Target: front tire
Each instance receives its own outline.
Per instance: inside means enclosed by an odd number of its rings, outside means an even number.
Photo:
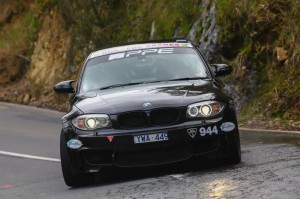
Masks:
[[[85,186],[93,183],[95,178],[95,173],[75,173],[72,171],[71,164],[67,150],[67,149],[63,133],[61,133],[60,142],[60,146],[61,166],[65,184],[71,187]]]

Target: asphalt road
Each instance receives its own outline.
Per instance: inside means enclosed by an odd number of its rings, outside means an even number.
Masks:
[[[66,186],[63,181],[59,159],[59,137],[61,113],[34,108],[8,104],[0,103],[0,199],[29,198],[62,198],[66,199],[87,198],[300,198],[300,134],[289,134],[266,132],[241,132],[242,150],[242,163],[234,166],[216,165],[216,163],[201,163],[189,162],[168,166],[143,169],[113,169],[105,170],[110,180],[103,180],[98,177],[98,181],[92,186],[73,189]]]

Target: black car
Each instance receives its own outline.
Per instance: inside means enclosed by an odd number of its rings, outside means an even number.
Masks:
[[[232,71],[231,67],[225,64],[208,64],[196,45],[183,39],[180,40],[147,42],[110,48],[92,52],[87,58],[77,82],[76,88],[72,88],[72,80],[58,83],[53,89],[58,93],[73,93],[70,100],[71,109],[62,119],[62,126],[60,145],[62,170],[65,182],[70,186],[79,186],[93,182],[96,172],[101,172],[101,168],[109,166],[126,167],[137,167],[172,163],[186,160],[195,157],[203,157],[213,159],[221,159],[230,163],[239,163],[241,158],[239,133],[233,100],[222,92],[223,83],[215,77],[226,75]]]

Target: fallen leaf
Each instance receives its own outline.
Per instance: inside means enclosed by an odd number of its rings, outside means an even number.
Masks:
[[[279,47],[276,47],[276,49],[277,57],[278,61],[284,61],[288,59],[288,54],[287,56],[288,51],[283,48]]]

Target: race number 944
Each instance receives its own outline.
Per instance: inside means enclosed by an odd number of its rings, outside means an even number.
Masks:
[[[214,127],[208,126],[210,127],[202,127],[199,129],[200,135],[200,136],[204,136],[208,134],[208,135],[217,134],[218,134],[218,131],[217,126],[212,126]]]

